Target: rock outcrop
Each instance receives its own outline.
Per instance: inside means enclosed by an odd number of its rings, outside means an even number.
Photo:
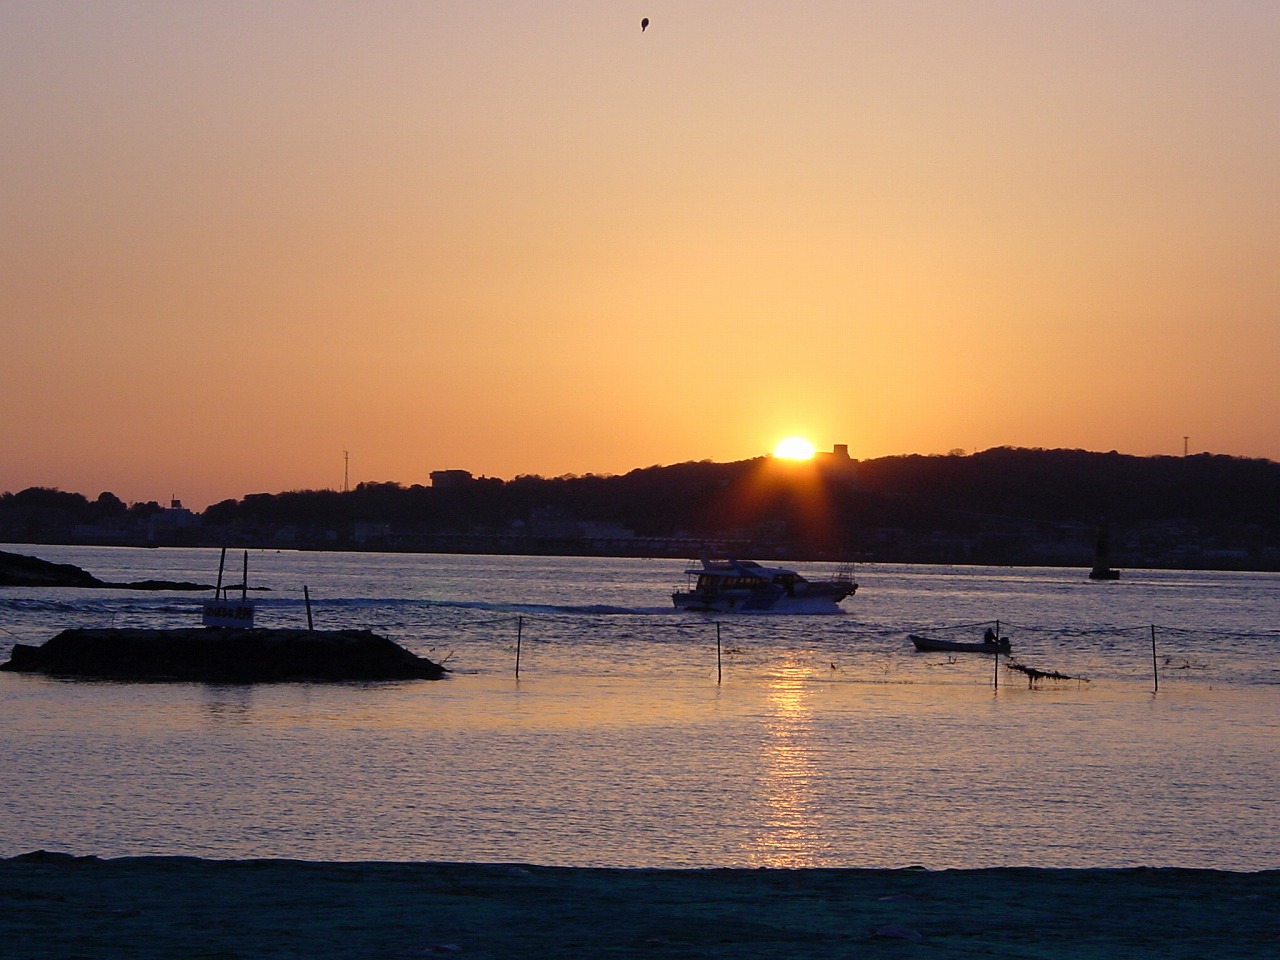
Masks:
[[[55,563],[35,557],[0,551],[0,586],[106,588],[145,590],[173,590],[190,591],[213,590],[213,585],[182,581],[148,580],[124,583],[103,581],[75,565]]]
[[[76,678],[133,681],[180,681],[218,683],[440,679],[448,672],[442,665],[416,655],[387,638],[365,630],[320,631],[296,629],[239,628],[200,628],[154,629],[102,628],[66,630],[39,646],[15,644],[9,661],[0,665],[0,670]]]
[[[0,551],[0,586],[71,587],[100,587],[104,583],[82,569],[71,564],[59,564],[33,557]]]

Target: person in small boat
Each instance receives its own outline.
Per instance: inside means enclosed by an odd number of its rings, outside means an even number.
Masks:
[[[992,628],[988,627],[984,634],[984,643],[989,644],[994,644],[998,642],[997,636]]]

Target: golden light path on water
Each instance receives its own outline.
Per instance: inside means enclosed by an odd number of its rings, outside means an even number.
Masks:
[[[787,867],[811,865],[822,842],[813,793],[815,759],[812,741],[811,716],[807,699],[807,670],[791,666],[770,680],[764,693],[770,714],[765,722],[762,746],[762,774],[757,819],[760,828],[754,840],[758,866]]]

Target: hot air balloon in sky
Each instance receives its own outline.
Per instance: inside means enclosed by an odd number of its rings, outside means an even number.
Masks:
[[[649,19],[646,17],[642,19],[640,24],[642,32],[644,32],[649,24]]]

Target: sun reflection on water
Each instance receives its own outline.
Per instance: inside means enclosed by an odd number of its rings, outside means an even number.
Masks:
[[[820,816],[814,795],[818,766],[807,668],[802,665],[788,665],[771,680],[766,690],[766,703],[769,711],[764,724],[764,736],[761,746],[761,774],[757,831],[751,856],[756,866],[795,867],[814,865],[819,859],[818,853],[825,845],[819,823]]]

